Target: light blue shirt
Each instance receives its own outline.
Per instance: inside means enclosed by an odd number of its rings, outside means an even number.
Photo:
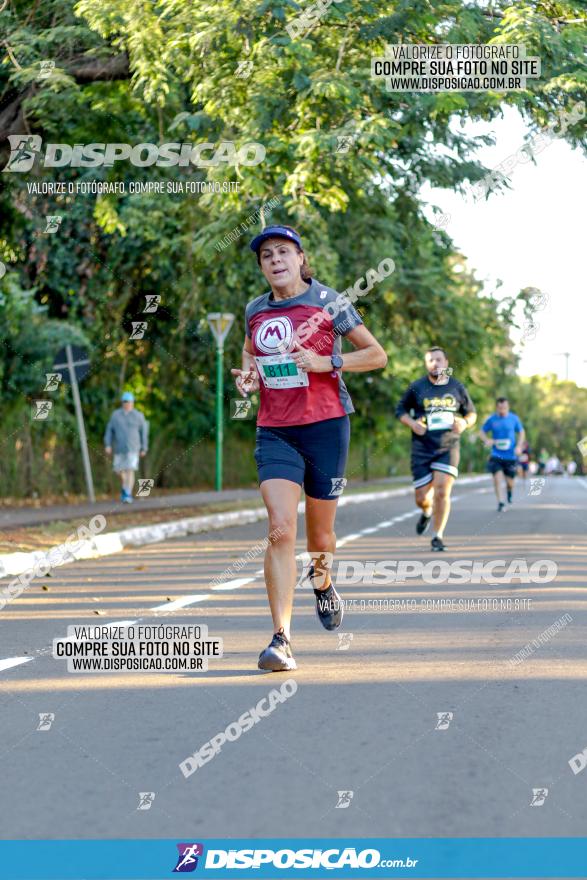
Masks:
[[[501,416],[496,413],[492,414],[483,424],[482,429],[485,433],[491,434],[496,443],[494,443],[491,453],[492,457],[503,459],[512,460],[516,459],[515,447],[516,443],[516,434],[518,434],[523,430],[523,426],[518,416],[514,412],[510,412],[505,416]]]
[[[112,415],[107,425],[104,437],[104,445],[112,448],[114,453],[136,453],[140,451],[146,452],[148,448],[148,423],[143,414],[134,408],[127,412],[121,406]]]

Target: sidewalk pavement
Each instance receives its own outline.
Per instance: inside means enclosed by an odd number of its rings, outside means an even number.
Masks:
[[[147,497],[135,498],[132,505],[123,504],[117,495],[111,499],[93,503],[87,502],[80,504],[64,504],[41,507],[19,508],[0,508],[0,529],[4,529],[35,525],[62,520],[70,520],[79,518],[88,519],[97,514],[118,513],[130,513],[134,510],[143,511],[170,508],[207,506],[211,504],[261,499],[258,487],[248,489],[232,489],[217,491],[190,492],[177,494],[156,495]],[[367,488],[372,485],[405,483],[409,484],[411,478],[407,475],[390,477],[367,481],[355,480],[349,481],[348,488]]]

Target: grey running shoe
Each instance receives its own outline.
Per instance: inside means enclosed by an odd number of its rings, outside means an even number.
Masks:
[[[343,619],[343,601],[332,584],[325,590],[313,590],[316,598],[316,607],[317,615],[324,628],[331,631],[338,628],[341,624]]]
[[[437,536],[431,539],[431,550],[436,552],[440,552],[445,550],[445,545],[442,539]]]
[[[269,646],[260,653],[258,663],[258,668],[264,670],[277,672],[278,671],[287,671],[296,669],[297,665],[292,653],[291,645],[282,629],[275,633]]]

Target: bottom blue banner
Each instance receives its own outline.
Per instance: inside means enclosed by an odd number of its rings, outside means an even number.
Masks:
[[[182,874],[219,879],[241,877],[284,878],[389,878],[587,878],[587,838],[346,839],[284,839],[104,840],[36,840],[0,841],[0,877],[4,880],[162,880]]]

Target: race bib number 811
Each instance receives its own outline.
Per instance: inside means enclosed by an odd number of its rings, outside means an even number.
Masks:
[[[309,378],[307,373],[300,371],[290,355],[284,354],[282,355],[260,356],[255,357],[260,376],[266,388],[278,390],[299,387],[309,386]]]

